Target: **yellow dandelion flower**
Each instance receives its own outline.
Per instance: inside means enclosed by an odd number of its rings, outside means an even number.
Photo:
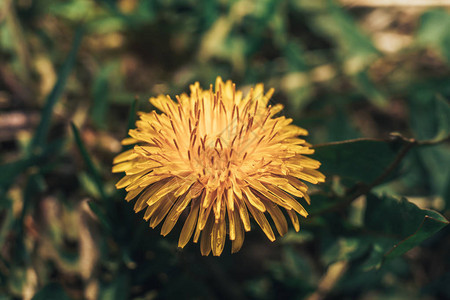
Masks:
[[[280,208],[284,209],[292,222],[295,230],[299,230],[298,214],[305,217],[309,214],[295,197],[303,198],[309,204],[306,181],[316,184],[324,181],[325,176],[317,170],[321,163],[305,156],[314,152],[308,143],[297,137],[309,134],[306,130],[291,124],[292,119],[274,116],[282,109],[282,105],[268,105],[273,89],[264,94],[263,85],[259,83],[244,97],[231,81],[223,82],[219,76],[215,84],[215,89],[203,90],[198,82],[190,86],[190,95],[184,94],[177,96],[175,102],[168,96],[161,95],[149,100],[160,112],[141,113],[135,129],[129,132],[130,137],[123,140],[124,145],[135,144],[134,148],[118,155],[114,160],[113,172],[127,173],[116,185],[117,189],[125,188],[128,193],[125,199],[129,201],[137,197],[134,208],[137,213],[145,208],[144,218],[153,229],[164,220],[161,231],[164,236],[170,232],[184,211],[189,211],[181,231],[178,246],[183,248],[193,236],[194,243],[200,241],[201,254],[208,255],[211,251],[216,257],[222,253],[227,233],[232,243],[232,253],[240,249],[244,240],[244,232],[251,230],[250,215],[271,241],[275,241],[275,235],[267,218],[269,214],[280,236],[287,232],[288,227],[285,215]]]

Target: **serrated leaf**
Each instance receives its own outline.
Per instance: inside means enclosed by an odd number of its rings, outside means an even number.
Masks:
[[[405,253],[433,235],[449,224],[448,220],[440,214],[434,211],[425,210],[426,213],[418,229],[410,236],[394,246],[391,251],[386,254],[386,258],[391,258],[399,256]]]
[[[370,193],[367,198],[367,203],[365,219],[365,226],[369,229],[397,239],[399,241],[386,255],[387,259],[401,255],[419,244],[426,239],[432,236],[449,223],[444,217],[435,211],[427,210],[423,210],[418,207],[404,198],[398,199],[386,196],[378,197]]]

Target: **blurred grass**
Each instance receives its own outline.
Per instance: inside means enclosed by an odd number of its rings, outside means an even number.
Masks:
[[[68,1],[3,0],[0,7],[0,299],[103,299],[161,299],[184,298],[209,299],[343,299],[442,299],[449,298],[450,245],[449,241],[450,191],[450,156],[448,140],[450,132],[450,36],[446,26],[450,21],[449,8],[406,7],[396,8],[344,6],[332,0],[310,1],[205,1],[74,0]],[[124,191],[116,191],[114,185],[118,178],[110,174],[112,159],[122,148],[120,141],[134,125],[135,110],[153,110],[146,99],[157,94],[177,94],[188,90],[188,84],[198,81],[207,87],[218,75],[232,79],[244,89],[259,81],[277,90],[271,103],[283,103],[286,108],[283,112],[310,132],[309,142],[320,143],[315,154],[321,161],[328,181],[313,191],[310,217],[301,223],[302,230],[270,243],[256,229],[248,233],[242,251],[231,256],[228,243],[221,258],[201,257],[197,244],[190,244],[182,251],[176,248],[179,225],[165,239],[133,213],[133,203],[124,202]]]

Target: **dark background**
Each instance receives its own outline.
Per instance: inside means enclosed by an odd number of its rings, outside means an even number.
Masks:
[[[202,1],[76,0],[2,0],[0,8],[0,299],[113,299],[450,299],[450,231],[447,225],[450,214],[450,156],[448,140],[450,129],[450,14],[447,8],[420,5],[377,7],[377,1],[362,1],[366,6],[357,6],[351,1],[206,0]],[[244,91],[259,81],[276,90],[271,103],[284,103],[283,113],[310,132],[309,143],[318,144],[316,158],[322,162],[328,182],[312,189],[311,217],[302,221],[299,234],[293,231],[271,244],[254,223],[239,253],[231,255],[228,241],[221,257],[201,257],[198,245],[190,243],[182,250],[176,248],[180,224],[165,238],[133,212],[133,203],[124,202],[124,193],[113,188],[120,176],[111,174],[112,158],[123,149],[120,142],[134,122],[135,110],[151,111],[149,96],[187,92],[189,84],[198,81],[207,89],[217,76],[235,81]]]

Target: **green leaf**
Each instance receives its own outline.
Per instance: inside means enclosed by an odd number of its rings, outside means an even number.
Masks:
[[[135,128],[136,116],[136,108],[138,100],[137,97],[131,104],[129,111],[128,118],[128,123],[126,135],[128,136],[128,134],[129,130]],[[123,151],[131,149],[135,146],[133,145],[125,145],[121,147]]]
[[[449,202],[448,205],[450,205],[450,199],[444,197],[445,193],[448,192],[449,187],[448,183],[450,180],[450,169],[442,166],[450,166],[450,152],[448,146],[444,145],[439,145],[432,147],[426,147],[417,149],[417,158],[416,162],[420,172],[417,175],[418,182],[415,183],[419,186],[422,185],[426,189],[431,188],[431,194],[440,195]],[[424,171],[426,175],[424,177]]]
[[[44,180],[41,174],[37,173],[34,173],[29,176],[24,190],[23,199],[23,205],[20,214],[16,220],[14,225],[17,233],[17,237],[15,241],[16,245],[15,246],[14,256],[15,261],[21,264],[27,264],[30,258],[29,256],[30,254],[27,250],[25,244],[26,229],[25,218],[26,216],[32,208],[33,203],[37,200],[35,195],[39,195],[44,189],[45,185]]]
[[[309,67],[308,62],[305,57],[305,52],[304,48],[305,48],[301,43],[300,41],[290,41],[283,49],[284,56],[285,56],[289,64],[289,69],[295,71],[305,71],[309,70]]]
[[[0,167],[0,185],[2,188],[10,185],[15,179],[18,175],[22,173],[29,167],[38,163],[38,161],[37,157],[34,157],[30,158],[24,158],[17,161],[5,164],[1,166]]]
[[[305,275],[307,274],[311,274],[311,268],[307,261],[297,252],[296,252],[292,246],[287,246],[286,248],[285,246],[283,253],[284,259],[286,264],[285,267],[288,272],[290,272],[290,275],[296,278],[301,278],[305,279]]]
[[[307,208],[308,213],[312,215],[320,214],[325,211],[327,211],[336,205],[340,199],[340,198],[335,197],[331,197],[327,194],[321,194],[318,193],[310,195],[311,201],[311,203]]]
[[[107,197],[104,188],[102,179],[93,162],[90,157],[89,153],[87,151],[86,147],[85,147],[78,130],[76,126],[72,123],[71,122],[71,126],[72,130],[75,140],[77,146],[88,169],[89,174],[91,175],[100,194],[102,199],[105,200]]]
[[[449,136],[450,134],[450,105],[449,100],[443,98],[443,97],[439,95],[436,97],[436,101],[435,103],[436,107],[435,114],[436,112],[437,133],[435,137],[436,141],[441,139]]]
[[[111,232],[111,223],[107,216],[106,215],[98,205],[96,202],[92,201],[88,201],[88,204],[93,213],[97,216],[101,224],[105,227],[107,231]]]
[[[314,18],[313,22],[314,30],[318,30],[320,33],[324,34],[338,45],[339,49],[348,57],[365,57],[377,55],[378,51],[374,46],[370,38],[361,31],[357,24],[349,14],[343,9],[331,1],[328,1],[328,7],[324,14],[318,14],[318,16]]]
[[[345,179],[349,179],[355,182],[362,182],[367,184],[372,182],[383,173],[386,168],[394,161],[400,148],[399,143],[365,139],[357,139],[316,146],[313,157],[322,163],[320,169],[327,177],[331,177],[337,175]]]
[[[366,244],[370,246],[370,252],[368,258],[362,263],[361,267],[364,271],[368,271],[374,269],[379,269],[383,262],[387,249],[390,249],[395,242],[392,238],[388,237],[378,237],[374,238],[368,237],[370,238],[364,239]]]
[[[14,225],[15,221],[13,213],[13,202],[14,200],[7,196],[2,198],[2,201],[0,201],[0,215],[2,219],[0,226],[0,245],[5,245],[5,243],[9,235],[11,230],[13,230]],[[1,281],[1,271],[0,273],[0,283]],[[0,258],[0,263],[2,263],[1,260],[1,255]]]
[[[71,49],[63,65],[58,74],[58,78],[54,86],[47,99],[44,107],[41,114],[41,120],[35,133],[31,145],[31,149],[33,150],[41,148],[45,145],[48,133],[50,126],[50,122],[54,106],[61,95],[64,89],[67,80],[75,63],[76,59],[76,55],[80,46],[82,40],[83,34],[82,28],[78,28],[75,34]]]
[[[128,118],[128,119],[127,134],[129,130],[134,128],[135,126],[136,117],[136,113],[137,99],[135,99],[132,103],[130,107]]]
[[[70,298],[69,297],[60,284],[56,283],[49,283],[43,288],[39,291],[33,296],[32,300],[48,300],[52,299],[65,300],[70,300]]]
[[[405,198],[398,199],[387,196],[383,196],[379,197],[373,194],[367,194],[367,204],[365,218],[365,226],[369,229],[399,238],[404,238],[411,234],[418,228],[424,217],[423,211],[414,204],[410,202]]]
[[[450,27],[450,14],[443,10],[433,10],[427,12],[422,15],[420,22],[419,21],[420,26],[418,30],[417,41],[421,44],[430,47],[438,47],[441,51],[444,56],[450,61],[450,32],[446,29]]]
[[[322,258],[327,265],[337,261],[344,260],[351,260],[356,259],[360,257],[367,252],[368,248],[368,244],[361,239],[355,238],[340,238],[326,250],[322,257]]]
[[[92,91],[92,95],[94,102],[91,111],[91,117],[95,125],[100,128],[106,128],[106,118],[108,110],[108,100],[111,94],[110,89],[113,85],[111,82],[111,78],[112,78],[114,74],[119,74],[119,66],[118,62],[114,61],[107,64],[101,68],[96,77],[93,84]]]
[[[80,172],[78,175],[78,179],[80,183],[83,188],[89,195],[90,196],[95,199],[99,199],[101,198],[100,191],[99,191],[94,179],[90,175],[85,172]]]
[[[25,215],[27,212],[28,208],[34,200],[38,194],[44,191],[46,187],[44,178],[43,178],[42,174],[38,173],[32,173],[28,178],[27,184],[25,188],[24,195],[24,202],[23,204],[21,218],[20,216],[21,223],[23,223]]]
[[[311,241],[313,238],[313,234],[309,231],[303,229],[299,232],[295,232],[291,230],[285,235],[283,237],[281,241],[282,244],[302,244],[306,242]]]
[[[433,139],[440,140],[450,135],[450,106],[449,101],[442,96],[436,95],[435,86],[424,86],[418,93],[414,93],[410,98],[410,118],[411,126],[418,140],[424,140]]]
[[[333,102],[334,108],[333,107],[334,115],[327,119],[327,124],[328,140],[344,140],[351,139],[360,138],[361,135],[353,125],[349,117],[348,119],[349,113],[342,104],[345,100],[341,98],[334,104]]]
[[[85,21],[88,17],[90,18],[94,15],[95,11],[95,2],[87,1],[77,1],[71,0],[73,1],[65,1],[61,3],[56,2],[49,6],[49,13],[53,14],[59,17],[65,18],[75,22],[80,22]]]
[[[98,16],[86,23],[86,31],[93,34],[106,34],[119,31],[126,29],[126,18],[121,16],[115,15],[105,15],[103,16]]]
[[[388,99],[386,97],[378,88],[370,77],[367,70],[363,70],[353,75],[353,81],[363,95],[368,98],[368,99],[374,106],[381,107],[386,107],[388,103]]]
[[[365,219],[365,225],[370,230],[382,233],[395,238],[400,241],[385,255],[390,258],[401,255],[419,244],[426,239],[432,236],[449,223],[444,217],[435,211],[427,210],[423,210],[418,207],[404,198],[398,199],[386,196],[378,197],[370,193],[367,197],[367,203]]]
[[[391,251],[390,250],[385,257],[390,258],[400,256],[421,243],[436,233],[449,224],[448,220],[440,214],[434,211],[428,210],[424,210],[426,213],[418,229],[410,236],[394,246]]]
[[[410,99],[410,118],[411,126],[417,139],[438,141],[450,136],[450,106],[448,101],[442,96],[436,94],[436,90],[448,96],[450,92],[448,89],[440,89],[435,85],[425,85],[417,88],[417,91],[412,91]],[[440,195],[444,197],[448,190],[450,177],[450,169],[442,167],[450,164],[450,153],[447,145],[441,144],[439,145],[421,147],[417,149],[413,149],[409,162],[409,169],[404,180],[408,186],[414,189],[425,190],[431,188],[431,194]]]
[[[49,162],[59,155],[64,143],[64,140],[60,139],[54,141],[47,145],[43,152],[38,155],[32,155],[29,157],[22,158],[14,162],[8,163],[0,166],[0,198],[2,198],[4,194],[6,194],[10,187],[15,181],[20,174],[24,173],[31,167],[35,166],[40,168],[41,172],[45,171],[44,169],[49,166]]]
[[[118,274],[116,278],[110,283],[106,285],[102,285],[101,288],[99,298],[101,300],[107,300],[112,299],[116,300],[127,299],[128,297],[130,286],[128,273],[123,272]]]

